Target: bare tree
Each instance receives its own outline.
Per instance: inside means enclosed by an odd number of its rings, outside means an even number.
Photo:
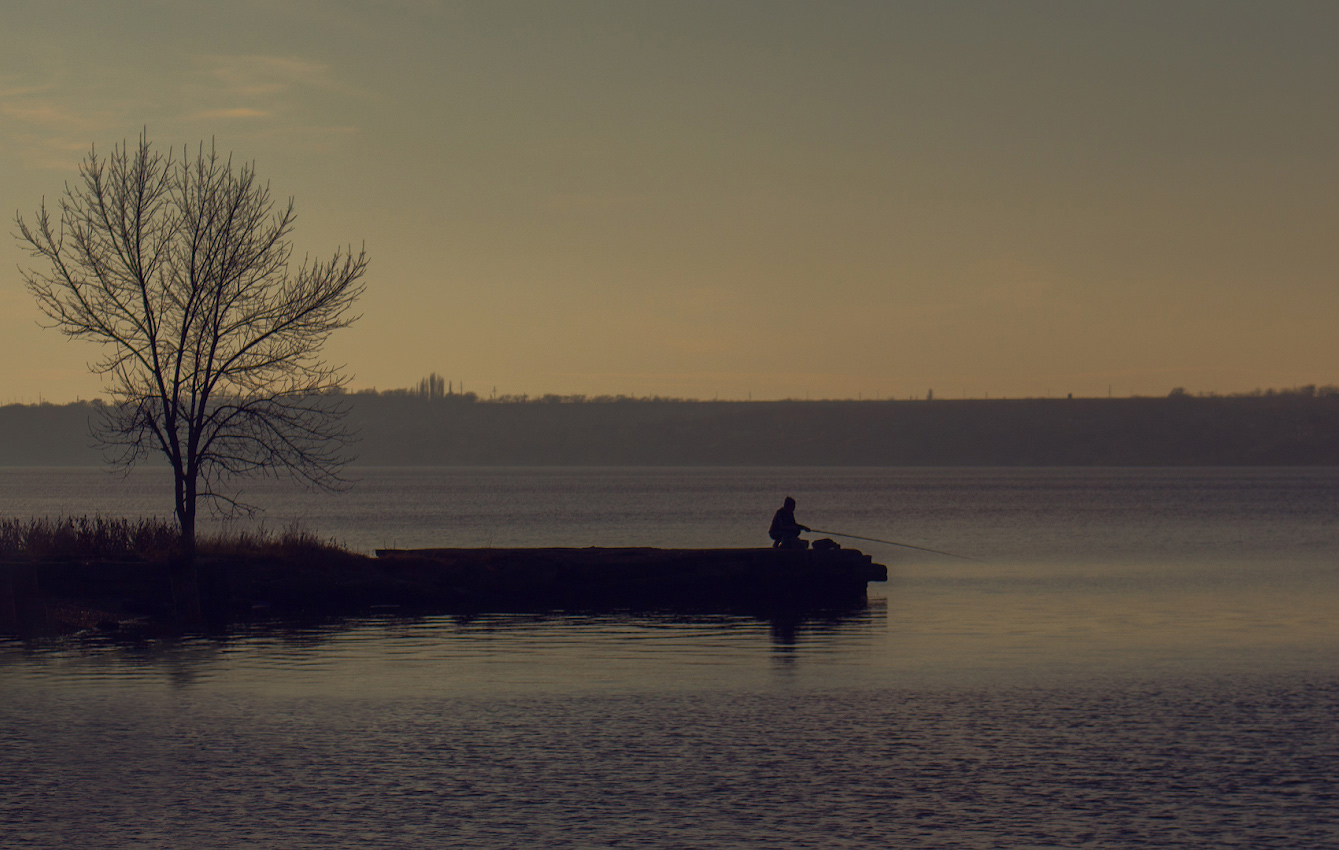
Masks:
[[[128,467],[157,451],[165,455],[175,475],[175,513],[182,531],[184,563],[194,562],[197,505],[208,500],[227,511],[250,509],[239,501],[233,480],[244,475],[288,473],[316,487],[339,488],[347,438],[338,397],[346,378],[319,353],[330,334],[355,320],[348,310],[362,291],[367,259],[363,250],[340,249],[328,261],[305,260],[295,268],[290,237],[295,219],[293,200],[277,207],[249,164],[234,169],[232,160],[200,145],[195,156],[162,154],[142,135],[135,150],[124,143],[103,159],[93,149],[79,168],[81,181],[65,188],[56,215],[43,203],[31,225],[18,215],[16,238],[43,266],[23,270],[27,286],[51,324],[68,335],[101,343],[104,353],[90,368],[102,375],[112,402],[94,431],[115,462]]]

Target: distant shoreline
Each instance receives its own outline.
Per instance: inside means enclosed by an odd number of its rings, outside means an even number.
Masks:
[[[1253,396],[1207,397],[870,401],[789,401],[745,402],[647,400],[487,402],[468,396],[430,397],[387,393],[347,395],[349,424],[360,436],[353,449],[358,466],[650,466],[1087,467],[1339,466],[1339,395],[1290,393]],[[89,423],[99,412],[93,403],[0,406],[0,467],[97,466],[104,464],[89,435]]]

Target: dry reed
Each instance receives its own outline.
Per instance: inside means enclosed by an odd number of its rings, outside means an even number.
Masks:
[[[0,561],[146,561],[165,560],[180,551],[181,534],[176,523],[159,518],[126,519],[97,516],[31,519],[0,518]],[[296,523],[275,534],[263,527],[252,530],[228,530],[213,534],[200,535],[197,539],[197,554],[208,557],[251,556],[300,557],[348,551],[334,540],[323,540]]]

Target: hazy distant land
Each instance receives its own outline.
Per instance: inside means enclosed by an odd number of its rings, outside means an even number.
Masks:
[[[349,423],[361,436],[355,450],[359,465],[394,466],[481,465],[667,465],[1040,466],[1339,465],[1339,394],[1305,389],[1248,396],[1137,398],[725,402],[709,401],[606,399],[549,396],[541,399],[480,400],[471,394],[428,395],[407,391],[349,394]],[[0,406],[0,466],[84,466],[104,462],[89,435],[89,420],[98,414],[94,402]]]

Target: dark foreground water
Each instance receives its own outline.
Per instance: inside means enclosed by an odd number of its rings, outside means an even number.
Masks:
[[[122,645],[92,636],[42,644],[0,643],[0,846],[215,847],[1339,847],[1339,471],[1253,470],[369,470],[355,491],[332,499],[257,487],[273,528],[294,520],[363,549],[384,545],[751,545],[783,494],[795,495],[803,523],[941,548],[982,559],[961,561],[860,543],[890,568],[890,583],[872,588],[869,608],[838,617],[767,620],[723,615],[611,614],[404,619],[255,627],[228,635]],[[150,474],[124,484],[93,470],[0,470],[0,514],[163,513],[164,482]]]

